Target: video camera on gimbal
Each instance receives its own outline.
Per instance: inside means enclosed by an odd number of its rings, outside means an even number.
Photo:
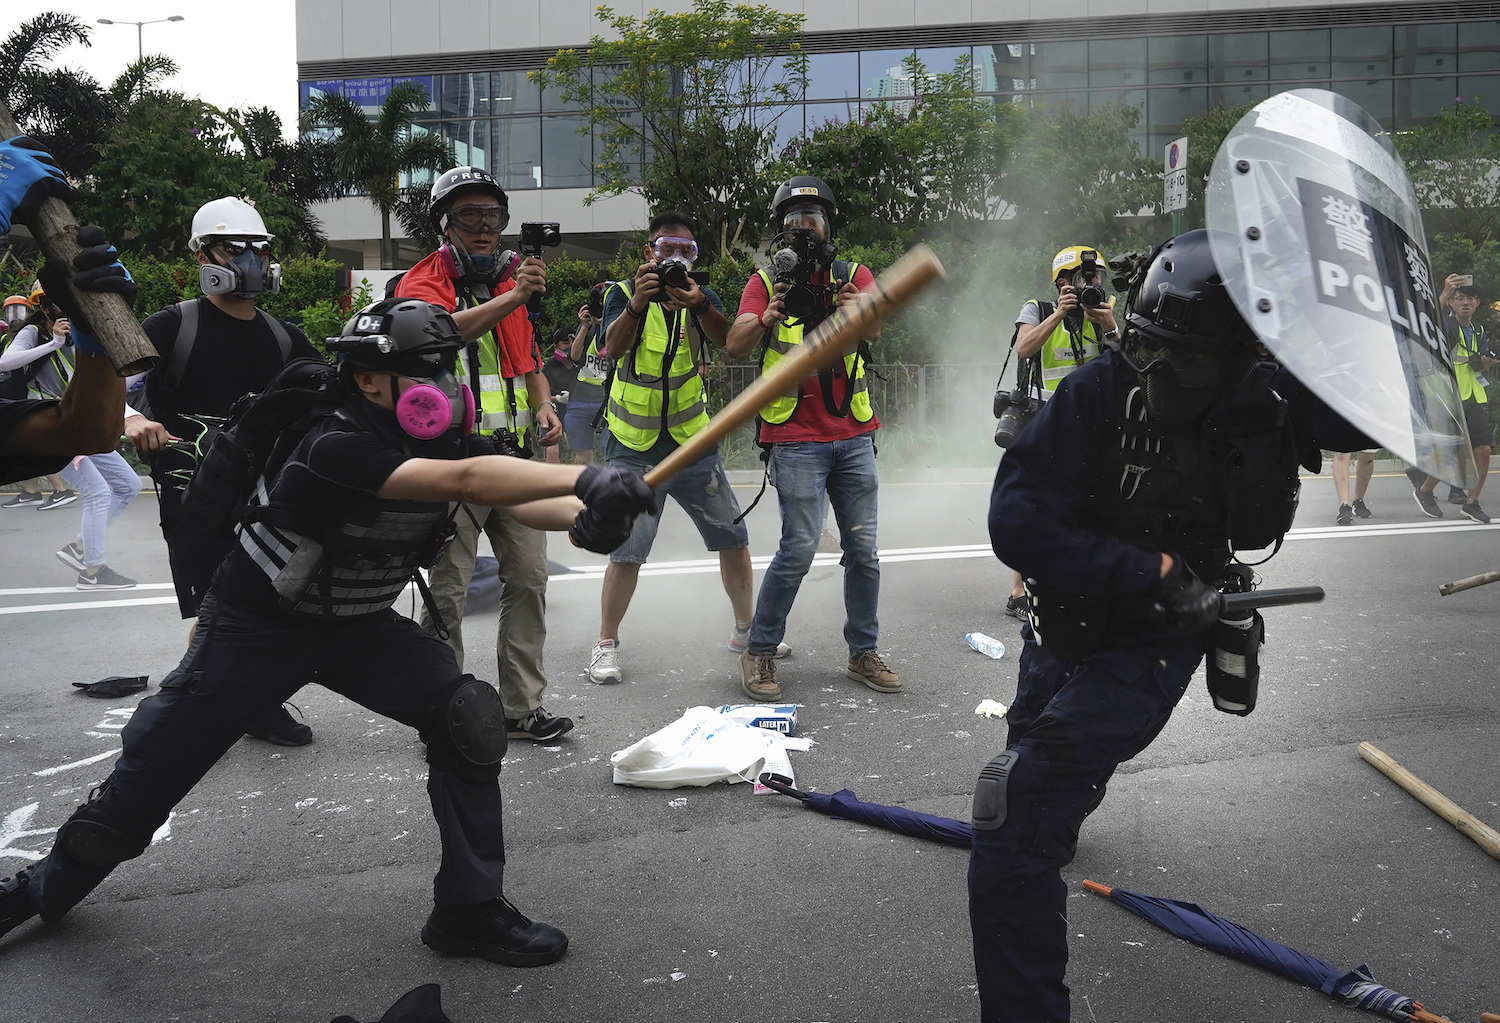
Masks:
[[[549,248],[561,246],[562,241],[559,222],[523,222],[520,226],[518,247],[521,254],[527,257],[540,258],[544,247]]]

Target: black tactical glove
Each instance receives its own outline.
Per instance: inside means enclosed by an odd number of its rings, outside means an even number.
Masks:
[[[1205,632],[1216,624],[1221,614],[1222,598],[1219,592],[1196,577],[1187,567],[1180,556],[1172,554],[1172,568],[1150,591],[1153,616],[1165,631],[1181,635],[1192,635]]]
[[[610,554],[628,540],[632,532],[634,515],[623,518],[608,518],[592,508],[586,508],[578,513],[573,524],[569,529],[569,537],[578,547],[601,554]]]
[[[625,469],[608,468],[595,463],[586,467],[575,482],[574,493],[589,509],[608,517],[619,518],[644,513],[655,513],[657,497],[641,476]]]
[[[49,258],[39,272],[38,278],[48,299],[59,307],[69,319],[75,334],[82,332],[88,339],[97,338],[97,333],[87,317],[74,301],[68,286],[69,281],[81,291],[112,292],[121,295],[128,305],[133,305],[138,289],[126,268],[119,262],[119,253],[105,238],[102,228],[89,224],[80,228],[75,238],[82,250],[73,257],[71,269],[63,260]],[[75,346],[89,352],[89,345],[75,338]]]

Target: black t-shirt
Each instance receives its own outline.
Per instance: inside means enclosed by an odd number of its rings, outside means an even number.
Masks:
[[[417,441],[401,431],[392,412],[364,400],[349,411],[359,430],[315,426],[288,460],[272,488],[276,503],[298,521],[289,528],[317,539],[328,529],[341,523],[354,505],[373,499],[389,477],[408,458],[453,459],[492,452],[486,443],[473,436],[462,441],[445,436],[432,441]],[[213,588],[222,601],[263,614],[280,614],[278,598],[267,575],[237,542],[214,580]],[[430,506],[425,502],[406,502],[415,510]]]
[[[246,394],[261,391],[284,365],[279,344],[272,331],[259,315],[249,320],[239,320],[225,313],[207,299],[198,299],[199,325],[195,345],[174,394],[167,399],[161,392],[181,322],[181,313],[174,305],[147,318],[141,326],[162,358],[147,378],[146,391],[154,417],[176,436],[190,438],[200,432],[181,418],[180,413],[226,418],[234,401]],[[292,342],[289,359],[322,358],[296,325],[282,321]]]
[[[54,400],[29,400],[25,401],[0,401],[0,484],[22,481],[57,472],[71,460],[68,456],[10,454],[8,450],[10,434],[23,418],[39,409],[57,404]]]

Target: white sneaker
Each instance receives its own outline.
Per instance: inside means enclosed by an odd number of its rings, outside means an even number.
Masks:
[[[588,670],[590,681],[600,685],[620,683],[624,677],[618,662],[617,650],[619,645],[613,640],[600,640],[593,649]]]
[[[746,625],[743,629],[736,625],[728,642],[728,649],[738,654],[747,651],[750,626]],[[780,641],[775,652],[772,656],[777,659],[785,658],[791,652],[788,644]]]

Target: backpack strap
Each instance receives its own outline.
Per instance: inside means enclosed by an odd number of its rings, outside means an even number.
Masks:
[[[179,327],[171,356],[162,379],[160,393],[164,403],[170,403],[186,369],[197,339],[200,317],[199,298],[176,304],[180,316]]]
[[[291,359],[292,341],[286,327],[279,318],[273,316],[261,309],[257,308],[256,313],[261,322],[268,327],[277,341],[281,352],[281,359],[283,366]]]

